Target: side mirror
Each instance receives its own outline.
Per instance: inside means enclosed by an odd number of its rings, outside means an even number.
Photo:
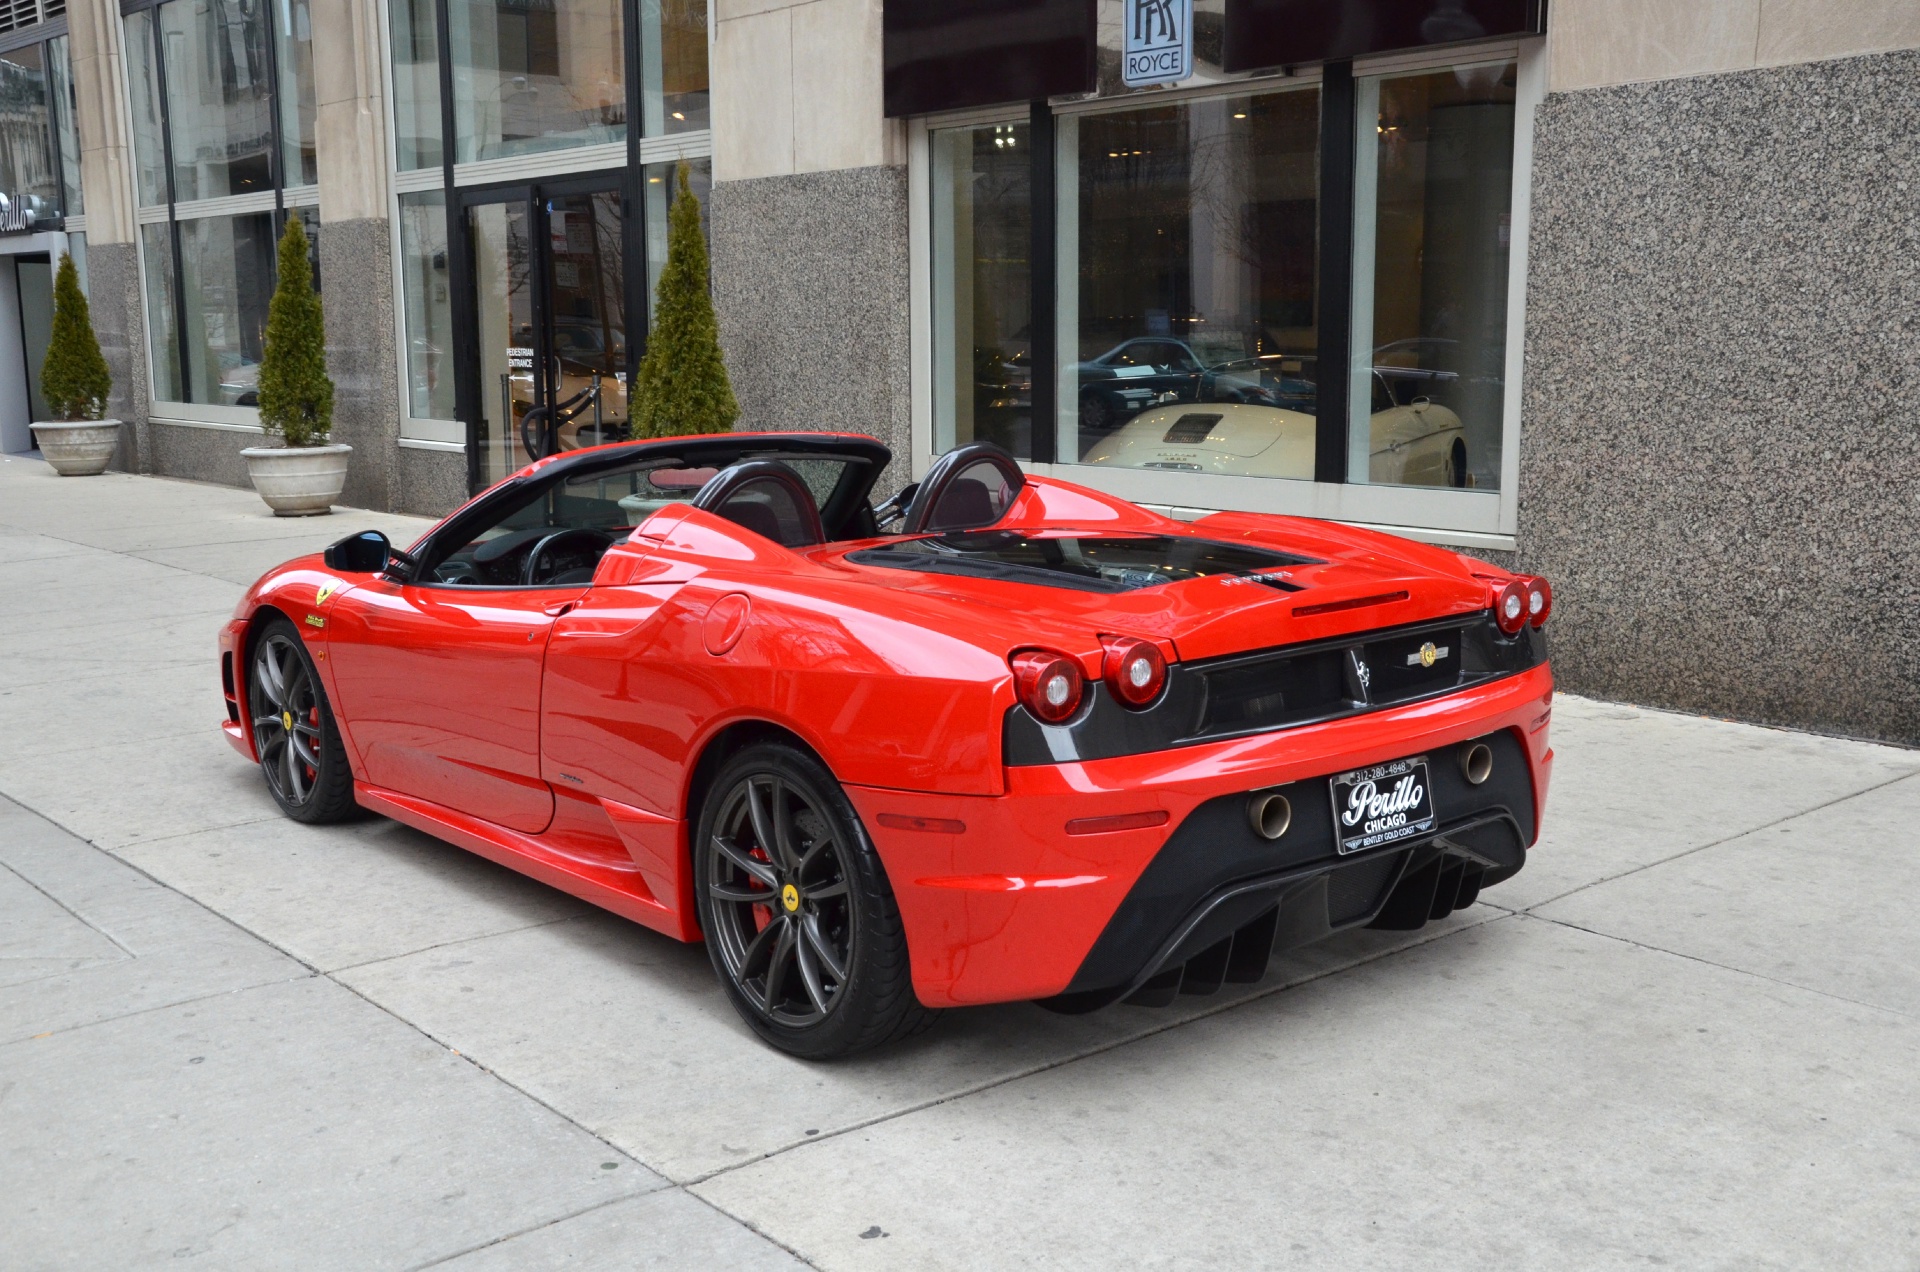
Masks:
[[[378,573],[385,570],[394,553],[389,540],[382,532],[367,531],[340,540],[328,547],[323,556],[328,569],[346,573]]]

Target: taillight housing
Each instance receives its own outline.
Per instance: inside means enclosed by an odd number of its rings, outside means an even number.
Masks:
[[[1026,650],[1013,655],[1010,664],[1014,673],[1016,694],[1028,711],[1045,723],[1060,723],[1073,715],[1080,705],[1084,692],[1084,680],[1078,662],[1062,654],[1046,650]]]
[[[1494,615],[1500,631],[1509,636],[1518,634],[1529,623],[1528,579],[1523,576],[1513,578],[1500,588],[1495,598]]]
[[[1136,709],[1144,708],[1158,697],[1167,680],[1167,664],[1158,647],[1149,641],[1133,637],[1105,637],[1104,642],[1103,678],[1113,696],[1125,706]]]
[[[1542,626],[1551,614],[1553,602],[1552,587],[1546,579],[1536,576],[1530,576],[1525,580],[1528,592],[1528,610],[1531,623],[1536,629]]]

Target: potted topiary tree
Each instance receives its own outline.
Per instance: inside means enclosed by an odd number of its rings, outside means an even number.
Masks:
[[[655,310],[630,406],[633,437],[657,437],[729,431],[740,413],[718,344],[717,322],[710,294],[708,258],[698,200],[691,191],[688,165],[682,161],[677,170],[675,198],[669,213],[668,256],[657,289]]]
[[[322,306],[312,284],[308,239],[300,216],[289,217],[278,248],[278,281],[270,307],[258,382],[258,405],[262,427],[283,444],[242,450],[253,486],[277,516],[296,516],[328,514],[344,485],[351,446],[330,443],[334,387],[326,371]]]
[[[41,370],[41,391],[56,421],[34,422],[31,427],[43,456],[59,475],[96,475],[105,471],[120,439],[120,421],[104,418],[112,378],[91,325],[88,302],[80,287],[77,270],[71,256],[63,253],[56,277],[53,314],[48,349]]]

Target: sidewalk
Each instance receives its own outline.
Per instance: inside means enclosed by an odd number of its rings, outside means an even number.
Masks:
[[[223,739],[213,633],[249,581],[274,563],[365,527],[407,542],[425,522],[371,513],[276,521],[251,492],[128,476],[57,480],[40,462],[0,463],[0,1260],[11,1268],[909,1268],[1913,1267],[1920,1258],[1920,925],[1920,753],[1560,697],[1547,831],[1526,870],[1470,910],[1416,934],[1354,933],[1286,958],[1261,985],[1156,1011],[1123,1007],[1072,1019],[1020,1005],[952,1013],[925,1039],[849,1063],[814,1067],[771,1053],[736,1022],[699,947],[684,947],[388,820],[317,829],[287,821]]]

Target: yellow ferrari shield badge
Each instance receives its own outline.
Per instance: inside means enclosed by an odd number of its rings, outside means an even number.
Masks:
[[[316,608],[324,605],[338,589],[338,581],[329,581],[319,586],[317,590],[315,599],[313,604]]]
[[[1438,655],[1437,647],[1431,642],[1427,642],[1420,648],[1419,655],[1421,665],[1426,668],[1431,668],[1436,662]]]

